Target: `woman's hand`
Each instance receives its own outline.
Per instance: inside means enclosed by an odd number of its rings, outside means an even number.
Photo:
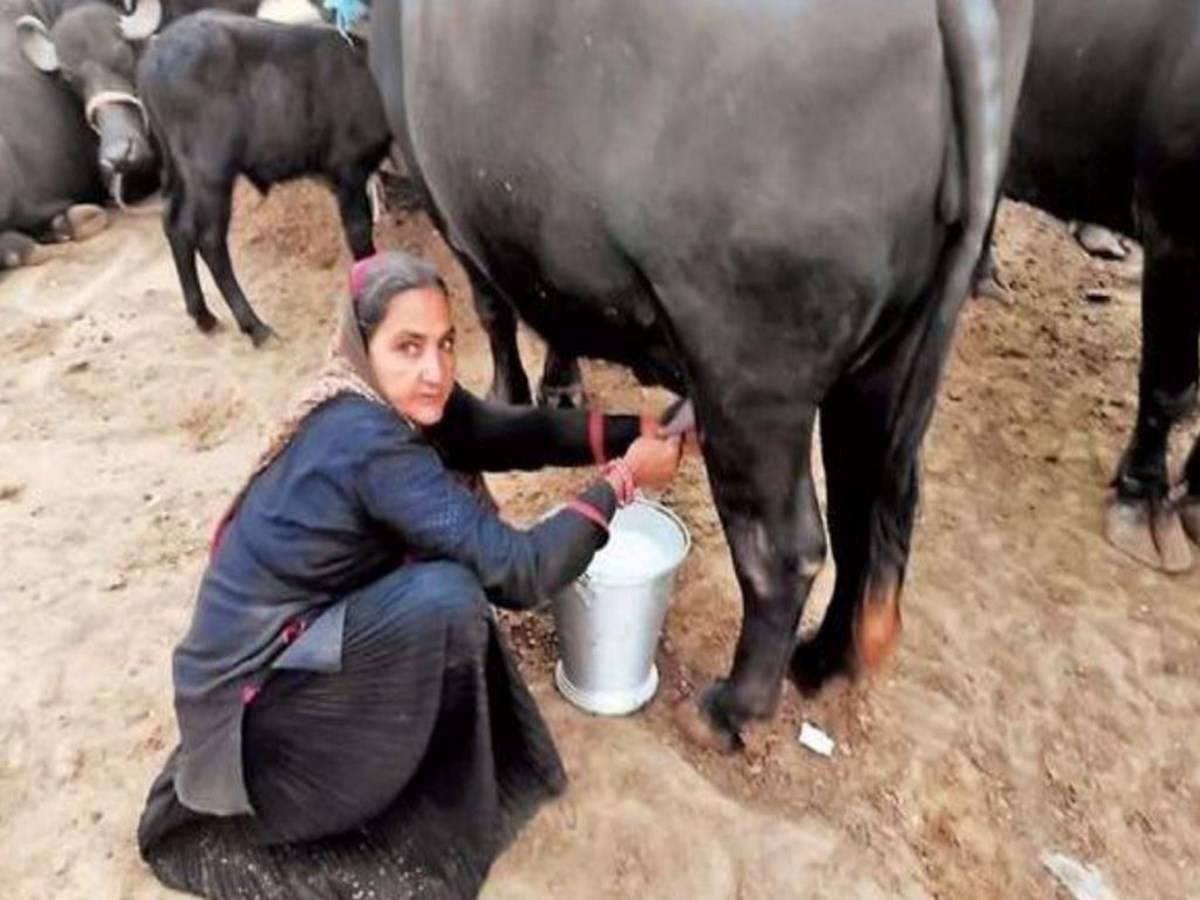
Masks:
[[[676,437],[643,436],[634,441],[627,450],[623,458],[631,473],[637,487],[661,490],[668,486],[677,472],[682,448],[681,439]]]
[[[698,435],[695,418],[694,409],[689,401],[678,400],[665,410],[656,413],[644,412],[641,416],[641,436],[646,437],[682,437],[682,452],[699,452]]]

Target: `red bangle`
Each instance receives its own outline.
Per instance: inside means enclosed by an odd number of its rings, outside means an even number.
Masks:
[[[587,427],[589,443],[594,460],[597,466],[603,466],[606,461],[604,450],[604,416],[599,410],[589,411]]]
[[[573,499],[566,502],[566,507],[578,513],[598,526],[607,534],[609,530],[608,522],[598,509],[589,503],[579,499]]]

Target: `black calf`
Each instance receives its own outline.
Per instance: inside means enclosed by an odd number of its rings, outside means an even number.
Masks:
[[[210,10],[185,17],[170,25],[151,43],[139,67],[139,87],[164,156],[166,204],[164,227],[179,275],[187,310],[202,331],[210,331],[217,321],[207,307],[198,281],[195,254],[199,251],[244,333],[258,346],[273,333],[254,313],[234,275],[227,244],[233,186],[238,175],[244,175],[263,193],[273,184],[307,175],[324,177],[336,194],[347,241],[356,260],[374,253],[371,212],[365,184],[387,153],[390,139],[379,95],[366,64],[365,48],[326,26],[284,25]]]

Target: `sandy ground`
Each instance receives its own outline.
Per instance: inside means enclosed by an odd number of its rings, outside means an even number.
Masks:
[[[1105,484],[1133,416],[1138,342],[1136,273],[1086,258],[1057,223],[1030,210],[1009,208],[1002,219],[1000,259],[1015,288],[1010,304],[978,300],[967,310],[927,451],[926,493],[906,597],[905,640],[889,671],[870,685],[835,688],[811,702],[788,690],[778,718],[752,731],[746,754],[724,759],[685,746],[670,723],[670,705],[728,665],[740,613],[732,573],[699,462],[691,460],[666,499],[687,521],[697,544],[683,571],[659,659],[664,687],[646,712],[625,720],[592,719],[566,706],[550,685],[554,638],[545,614],[508,620],[514,642],[574,779],[567,797],[545,809],[498,864],[484,893],[493,898],[1053,897],[1062,895],[1038,861],[1044,850],[1061,850],[1097,866],[1120,897],[1193,898],[1200,882],[1200,788],[1195,725],[1200,708],[1200,571],[1174,578],[1146,571],[1109,548],[1099,536]],[[230,327],[205,338],[186,319],[156,217],[126,218],[88,243],[59,248],[45,265],[7,275],[0,284],[0,612],[0,896],[18,900],[164,897],[137,857],[132,836],[147,786],[175,740],[168,667],[170,650],[187,624],[211,529],[294,387],[321,359],[346,262],[329,197],[315,186],[297,185],[261,201],[245,192],[234,228],[235,260],[251,299],[284,340],[257,352]],[[587,473],[554,472],[494,479],[493,488],[514,520],[528,521]],[[491,365],[457,269],[451,276],[462,331],[461,376],[471,387],[485,388]],[[662,403],[612,366],[590,365],[586,373],[593,396],[610,409]],[[449,270],[450,256],[420,219],[384,226],[380,244],[430,253]],[[795,742],[803,719],[818,723],[839,742],[833,759],[817,758]],[[1113,289],[1110,304],[1088,304],[1082,293],[1097,284]],[[231,320],[213,291],[213,311]]]

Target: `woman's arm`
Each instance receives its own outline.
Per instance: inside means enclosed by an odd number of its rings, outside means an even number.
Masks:
[[[368,453],[359,473],[359,496],[369,516],[395,531],[405,545],[421,554],[456,561],[475,571],[484,587],[512,608],[532,607],[580,575],[607,538],[605,523],[612,518],[617,503],[614,489],[602,479],[580,494],[583,510],[568,507],[527,530],[512,528],[487,509],[447,472],[435,449],[415,436],[409,441],[383,443]]]
[[[641,419],[630,415],[602,415],[594,433],[590,433],[589,412],[512,406],[480,400],[460,386],[456,386],[440,423],[428,432],[442,451],[448,466],[465,471],[533,470],[546,466],[579,466],[597,462],[596,449],[602,450],[603,460],[619,458],[642,431]]]

